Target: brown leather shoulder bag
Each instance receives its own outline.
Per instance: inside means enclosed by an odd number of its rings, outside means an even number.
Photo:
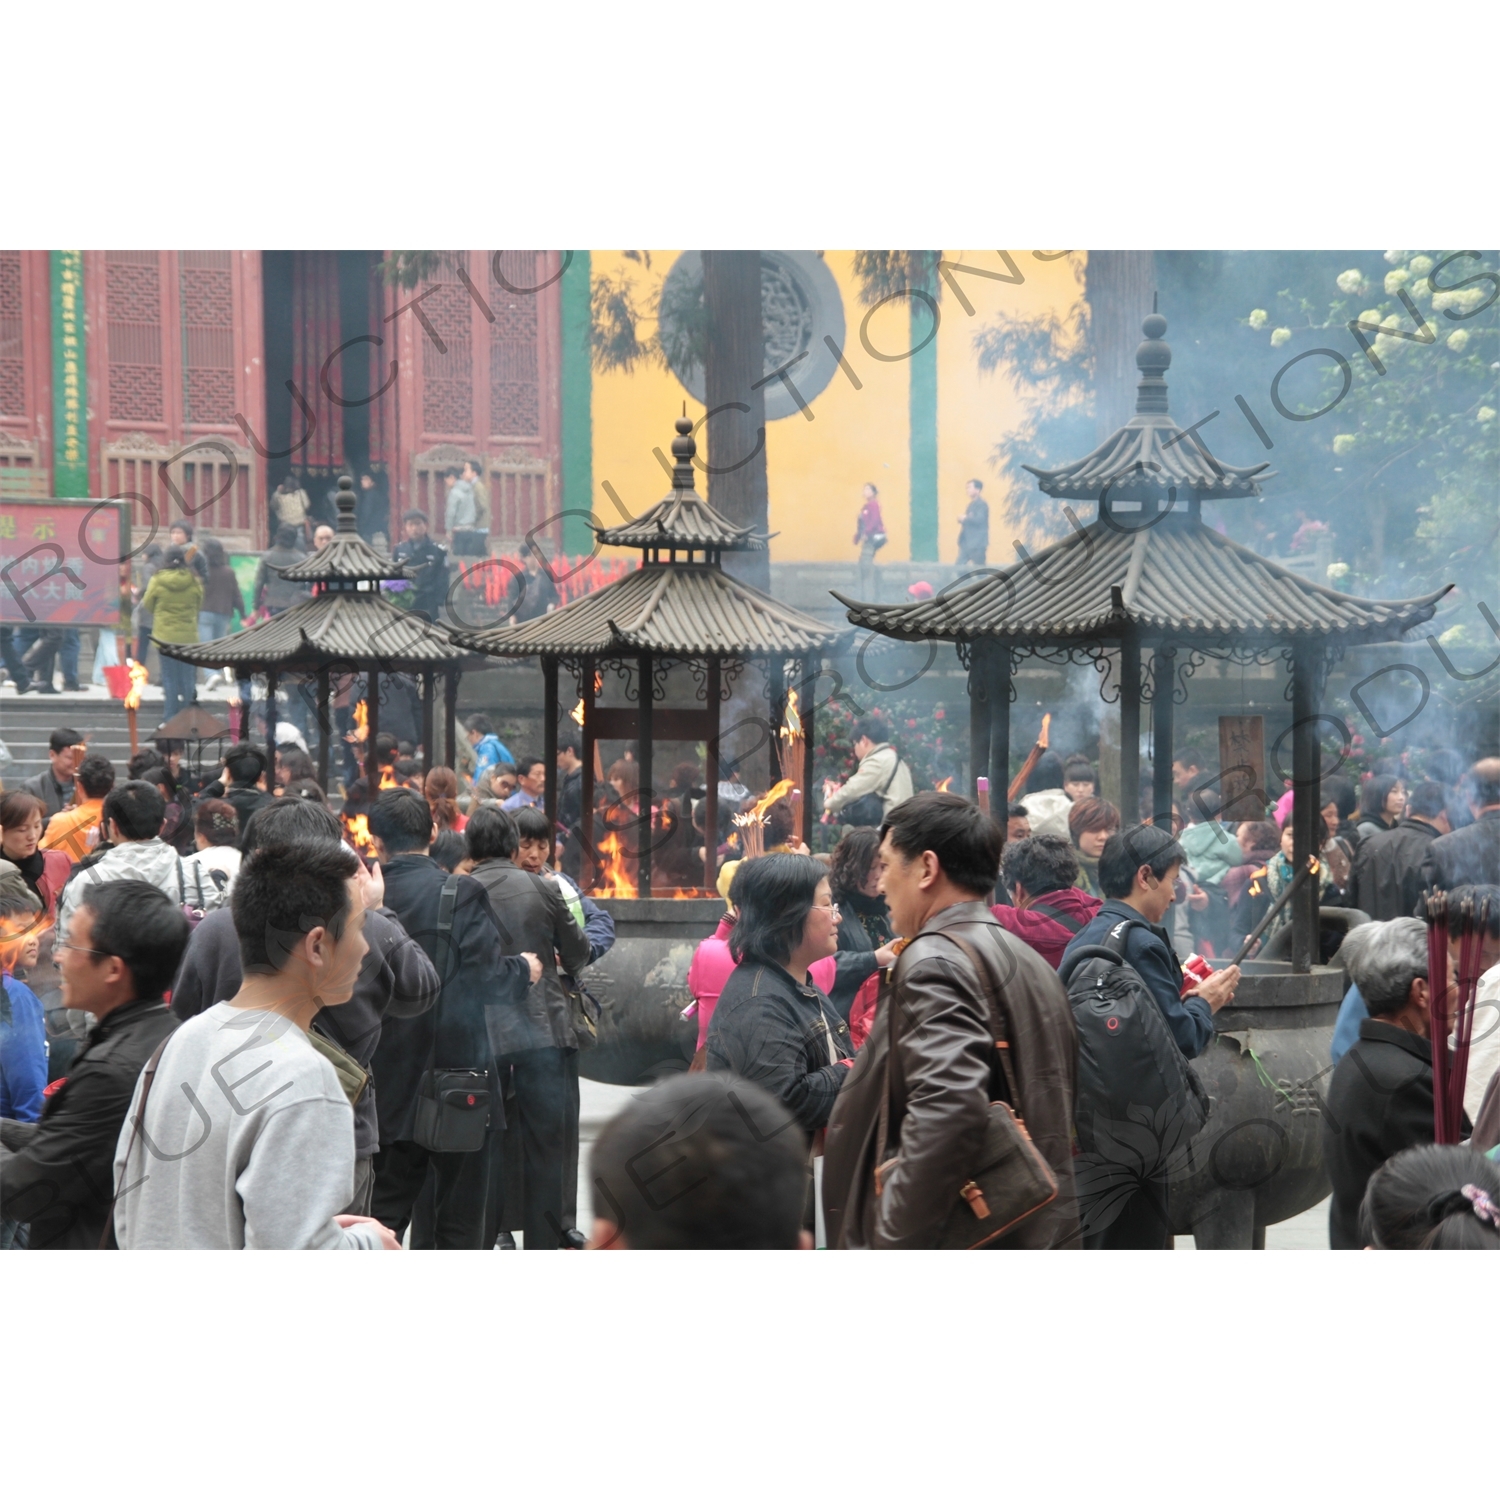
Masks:
[[[935,1249],[976,1249],[990,1246],[1058,1197],[1058,1183],[1048,1163],[1032,1141],[1022,1117],[1003,1099],[990,1103],[984,1137],[972,1173],[959,1190],[959,1196],[932,1244]],[[988,970],[971,944],[944,930],[925,935],[946,938],[964,953],[977,976],[1010,1100],[1020,1103],[1004,1015]],[[880,1194],[896,1086],[901,1068],[898,1045],[901,1011],[892,994],[885,1094],[881,1105],[876,1156],[876,1196]],[[904,1102],[904,1077],[899,1081]]]

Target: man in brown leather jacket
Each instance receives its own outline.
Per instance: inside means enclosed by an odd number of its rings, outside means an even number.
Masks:
[[[1072,1145],[1077,1043],[1069,1002],[1054,970],[996,923],[987,903],[998,873],[1001,840],[995,824],[961,796],[923,792],[893,809],[882,826],[883,890],[897,931],[909,937],[880,1002],[872,1032],[836,1104],[828,1127],[823,1195],[829,1245],[844,1248],[922,1248],[932,1244],[974,1170],[991,1100],[1006,1096],[981,983],[963,949],[940,934],[952,933],[978,954],[1005,1015],[1019,1098],[1010,1100],[1058,1180],[1059,1196],[995,1244],[997,1248],[1077,1248],[1081,1237],[1073,1182]],[[886,1082],[891,1020],[898,1009],[902,1087],[893,1097],[881,1191],[875,1192],[875,1157]]]

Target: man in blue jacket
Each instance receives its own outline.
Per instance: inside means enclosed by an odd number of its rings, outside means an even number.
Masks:
[[[1101,944],[1121,921],[1144,923],[1128,932],[1123,955],[1153,994],[1171,1031],[1185,1057],[1195,1058],[1205,1050],[1213,1034],[1212,1015],[1233,997],[1240,973],[1238,966],[1230,966],[1182,994],[1183,973],[1163,920],[1174,899],[1174,886],[1185,856],[1182,846],[1165,831],[1150,825],[1135,825],[1110,835],[1099,860],[1098,879],[1106,899],[1095,917],[1073,937],[1063,957],[1084,945]]]
[[[1107,840],[1098,863],[1098,880],[1105,899],[1096,916],[1071,940],[1063,957],[1086,945],[1103,943],[1122,922],[1141,922],[1127,933],[1122,954],[1155,998],[1168,1027],[1185,1057],[1197,1057],[1208,1047],[1213,1035],[1213,1014],[1233,998],[1240,970],[1232,965],[1182,993],[1183,973],[1163,921],[1173,902],[1175,883],[1185,856],[1183,848],[1168,832],[1150,825],[1136,825],[1118,831]],[[1123,1210],[1105,1229],[1085,1238],[1085,1249],[1163,1249],[1171,1246],[1171,1224],[1166,1181],[1156,1175],[1141,1179]]]

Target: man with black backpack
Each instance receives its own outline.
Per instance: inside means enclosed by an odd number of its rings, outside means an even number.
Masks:
[[[1098,877],[1105,899],[1097,914],[1068,944],[1059,972],[1068,989],[1079,1034],[1078,1130],[1080,1146],[1079,1193],[1086,1249],[1170,1248],[1173,1233],[1167,1203],[1167,1179],[1188,1142],[1207,1116],[1207,1097],[1185,1060],[1201,1055],[1214,1036],[1213,1014],[1233,998],[1240,970],[1233,965],[1184,990],[1183,972],[1163,923],[1186,852],[1170,833],[1151,825],[1134,825],[1109,836],[1099,859]],[[1125,1149],[1126,1138],[1139,1136],[1141,1109],[1150,1110],[1157,1153]],[[1134,1180],[1134,1190],[1121,1195],[1122,1176]]]

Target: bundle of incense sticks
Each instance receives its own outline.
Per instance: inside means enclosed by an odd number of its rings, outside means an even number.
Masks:
[[[1429,1006],[1434,1076],[1434,1137],[1436,1144],[1460,1144],[1463,1116],[1463,1102],[1473,1030],[1477,989],[1481,973],[1483,941],[1490,917],[1490,899],[1486,896],[1477,906],[1470,895],[1453,902],[1447,892],[1437,891],[1426,897],[1425,910],[1428,927]],[[1456,991],[1451,994],[1448,979],[1450,941],[1457,939]]]
[[[764,853],[764,831],[766,818],[753,810],[746,813],[733,815],[733,822],[738,830],[743,859],[758,857]]]

